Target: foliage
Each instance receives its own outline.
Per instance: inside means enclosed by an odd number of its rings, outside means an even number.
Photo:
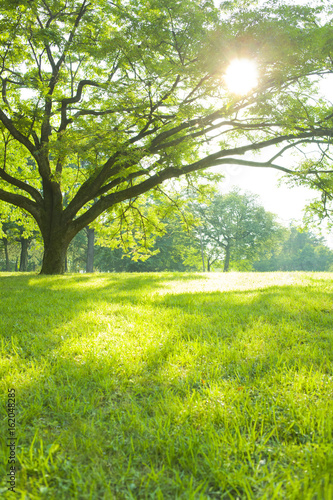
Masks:
[[[195,270],[197,269],[196,263],[198,259],[198,250],[196,242],[181,224],[179,216],[174,215],[173,217],[165,221],[165,233],[157,237],[151,254],[147,260],[143,261],[133,261],[130,254],[126,254],[120,249],[96,248],[95,267],[102,272],[108,271],[117,272],[148,272],[177,271],[181,272]]]
[[[20,248],[19,244],[16,239],[11,237],[12,236],[9,230],[7,235],[5,232],[3,237],[0,241],[0,271],[18,271],[18,265],[20,253]]]
[[[42,263],[42,248],[38,239],[27,239],[26,242],[27,243],[26,266],[24,269],[19,268],[22,261],[22,253],[23,247],[22,242],[22,238],[17,239],[17,231],[8,230],[6,235],[0,241],[0,271],[39,271]]]
[[[277,223],[273,214],[266,212],[264,208],[258,204],[258,197],[249,193],[241,195],[238,189],[224,195],[216,194],[210,205],[198,204],[193,204],[193,209],[200,219],[198,228],[195,232],[202,246],[207,262],[207,267],[209,271],[214,263],[223,260],[223,271],[229,271],[230,261],[234,261],[234,265],[240,270],[249,270],[249,265],[261,255],[270,252],[277,244],[283,233],[282,227]]]
[[[329,152],[329,148],[321,149],[320,154],[304,160],[297,169],[298,175],[293,178],[285,178],[286,183],[292,186],[305,186],[320,193],[320,196],[309,203],[305,209],[303,221],[308,230],[314,229],[318,230],[318,227],[325,221],[329,230],[333,227],[333,175],[332,165],[333,159]]]
[[[1,134],[0,200],[25,210],[35,219],[44,240],[43,274],[62,273],[69,243],[80,230],[92,223],[103,224],[104,212],[110,210],[116,217],[143,194],[154,190],[163,183],[217,165],[238,164],[293,171],[277,165],[277,159],[287,149],[312,142],[329,144],[332,130],[332,116],[329,103],[315,100],[314,76],[332,72],[331,55],[332,13],[328,2],[322,2],[320,7],[290,6],[273,2],[223,2],[220,10],[215,8],[212,0],[167,0],[130,0],[126,2],[102,0],[16,0],[12,2],[2,0],[0,26],[1,39],[0,70],[2,104],[0,110]],[[233,95],[225,87],[222,76],[234,57],[247,57],[256,61],[260,75],[260,86],[244,96]],[[281,144],[282,149],[268,160],[261,162],[240,158],[246,153]]]
[[[69,246],[67,254],[67,271],[74,273],[79,271],[83,271],[85,269],[87,254],[87,236],[84,230],[78,233]]]
[[[323,238],[319,238],[307,231],[301,231],[292,226],[289,231],[289,235],[281,246],[280,250],[275,252],[270,259],[262,259],[254,263],[254,267],[256,271],[329,271],[333,269],[333,251],[326,246]]]
[[[332,474],[333,459],[332,430],[333,409],[332,278],[330,274],[280,273],[270,274],[240,273],[200,275],[154,274],[140,275],[95,275],[52,277],[25,275],[0,277],[1,304],[7,315],[0,315],[1,435],[8,436],[5,410],[7,390],[15,387],[17,416],[17,455],[16,494],[8,493],[6,482],[8,449],[5,438],[1,442],[1,497],[6,500],[18,497],[93,500],[127,498],[222,499],[331,499],[333,491]]]
[[[22,210],[0,202],[0,236],[2,236],[2,245],[4,252],[4,258],[1,258],[0,263],[2,270],[11,271],[22,271],[35,270],[37,264],[38,268],[40,264],[36,258],[36,253],[34,250],[32,259],[28,263],[28,249],[34,239],[36,242],[33,247],[37,250],[40,239],[40,234],[35,222]],[[21,247],[19,252],[17,242]],[[13,256],[15,260],[13,263]]]

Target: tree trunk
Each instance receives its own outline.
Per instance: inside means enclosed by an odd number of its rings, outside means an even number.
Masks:
[[[94,248],[95,232],[94,228],[87,227],[86,229],[88,240],[87,254],[86,267],[86,272],[89,273],[93,273],[94,257]]]
[[[20,239],[21,247],[20,262],[19,267],[19,271],[21,272],[25,272],[27,271],[28,257],[28,252],[29,240],[24,238],[22,238]]]
[[[205,272],[205,262],[204,253],[202,237],[202,233],[200,233],[200,247],[201,251],[202,267],[202,272]]]
[[[210,272],[211,270],[211,266],[209,258],[207,260],[207,272]]]
[[[9,272],[10,270],[10,265],[8,249],[8,243],[7,238],[3,238],[4,248],[5,254],[6,268],[6,272]]]
[[[54,238],[50,241],[46,243],[44,239],[44,252],[42,266],[40,273],[41,274],[53,275],[62,274],[65,272],[65,262],[69,241],[62,239],[58,239]]]
[[[228,272],[229,268],[230,260],[230,247],[231,246],[227,245],[225,250],[226,250],[224,262],[224,267],[223,272]]]

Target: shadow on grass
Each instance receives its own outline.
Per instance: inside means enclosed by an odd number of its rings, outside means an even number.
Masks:
[[[24,276],[16,278],[12,285],[3,289],[1,331],[0,335],[5,342],[5,350],[27,362],[54,361],[60,348],[72,337],[85,339],[89,349],[89,337],[93,349],[96,332],[94,328],[95,318],[88,315],[97,311],[99,305],[112,304],[113,308],[110,313],[104,311],[105,321],[98,324],[102,331],[110,317],[121,323],[116,336],[123,335],[128,343],[137,343],[138,334],[128,330],[124,321],[130,313],[129,306],[136,317],[146,313],[144,323],[154,325],[156,338],[144,347],[144,355],[140,355],[140,366],[136,366],[136,373],[143,377],[145,373],[151,377],[162,369],[184,342],[194,351],[200,344],[205,346],[205,353],[215,353],[216,348],[223,359],[226,347],[231,352],[241,350],[246,362],[234,353],[234,359],[225,362],[214,372],[218,377],[225,378],[235,377],[243,382],[254,374],[258,378],[258,370],[253,369],[253,364],[261,364],[263,377],[267,375],[264,364],[274,371],[278,360],[284,352],[283,362],[293,367],[301,362],[321,366],[325,358],[332,359],[333,295],[329,290],[317,291],[315,299],[308,299],[307,288],[294,286],[271,287],[246,291],[184,293],[147,296],[147,294],[162,288],[165,281],[204,279],[202,275],[193,274],[185,275],[172,273],[163,275],[149,275],[111,276],[94,282],[94,276],[80,276],[51,278]],[[206,373],[204,358],[202,362],[190,363],[184,370],[187,379],[201,379]],[[69,326],[65,336],[61,334],[66,325],[70,325],[81,313],[85,314],[85,322],[78,336]],[[107,357],[109,363],[116,366],[123,357],[117,353],[114,357],[108,348]],[[60,362],[67,369],[69,365],[75,363],[72,357],[62,353]],[[91,359],[92,368],[98,357],[95,351]],[[297,348],[297,357],[286,355]],[[85,370],[77,369],[80,378],[89,364],[85,364]],[[183,385],[185,377],[180,377]],[[137,313],[136,306],[141,309]]]
[[[1,331],[0,335],[5,342],[5,350],[27,362],[54,361],[60,348],[72,337],[85,339],[89,349],[89,337],[93,349],[96,332],[94,328],[95,318],[88,315],[97,311],[99,305],[112,304],[113,308],[110,313],[104,311],[105,321],[98,324],[102,331],[110,317],[121,323],[116,338],[123,334],[128,343],[137,342],[138,333],[126,330],[124,320],[130,313],[129,306],[136,317],[146,313],[144,323],[155,325],[154,340],[144,347],[144,355],[140,357],[140,366],[136,366],[136,373],[144,378],[145,374],[154,377],[185,343],[194,351],[200,344],[205,346],[205,352],[213,355],[217,349],[223,359],[226,347],[235,357],[226,361],[215,371],[215,375],[223,379],[235,377],[243,383],[253,376],[258,377],[258,370],[252,367],[260,363],[263,378],[267,375],[266,364],[273,372],[278,361],[294,366],[302,362],[322,366],[324,359],[332,359],[333,295],[329,290],[317,291],[315,299],[308,299],[307,288],[294,286],[270,287],[252,290],[224,292],[200,292],[147,296],[168,281],[203,279],[202,275],[193,274],[185,275],[172,273],[162,275],[131,275],[126,277],[110,275],[94,282],[94,276],[81,276],[50,278],[23,276],[17,277],[12,285],[3,289]],[[183,385],[185,379],[195,380],[207,377],[204,360],[185,366],[186,377],[180,377]],[[85,314],[85,322],[79,334],[68,328],[65,336],[61,334],[66,325],[70,325],[81,313]],[[77,366],[72,357],[62,353],[60,362],[66,370],[71,363]],[[108,348],[107,357],[109,363],[116,366],[123,357],[117,353],[114,357]],[[91,359],[92,368],[98,357],[95,352]],[[85,370],[77,369],[80,378],[88,366],[85,361]],[[286,355],[297,348],[297,357]],[[237,355],[237,350],[243,354],[246,362]]]
[[[283,430],[290,417],[290,403],[284,392],[296,373],[316,372],[332,376],[333,346],[333,295],[331,289],[318,290],[310,297],[308,288],[300,286],[277,286],[242,291],[153,294],[170,281],[204,279],[202,275],[153,275],[107,276],[100,282],[98,275],[54,278],[23,276],[2,289],[1,335],[7,343],[4,350],[16,360],[17,367],[13,380],[18,392],[18,408],[25,427],[20,429],[22,479],[19,487],[29,491],[46,486],[45,494],[65,498],[131,498],[160,498],[156,492],[160,486],[166,498],[200,498],[219,498],[246,497],[247,480],[258,467],[246,462],[244,477],[232,476],[218,459],[218,454],[226,454],[232,463],[238,453],[231,443],[229,452],[217,436],[229,426],[237,433],[234,413],[240,408],[250,423],[258,396],[281,413],[281,440],[290,439],[296,446],[313,441],[313,436]],[[57,469],[48,471],[52,479],[48,487],[43,483],[46,455],[38,459],[37,441],[33,448],[34,462],[27,453],[36,430],[48,450],[53,443],[60,444]],[[259,486],[251,486],[252,498],[262,498],[264,473]],[[85,325],[76,324],[78,335],[71,326],[81,314]],[[272,384],[277,373],[279,383],[273,388],[263,388],[266,381]],[[242,425],[237,431],[247,436],[246,419]],[[96,315],[101,307],[101,318],[96,328]],[[266,414],[266,420],[277,418],[276,414]],[[267,446],[274,447],[274,440],[267,440]],[[133,315],[133,327],[129,322],[129,314]],[[218,407],[221,397],[226,406]],[[280,445],[279,436],[275,436],[275,444]],[[111,317],[111,330],[106,329]]]

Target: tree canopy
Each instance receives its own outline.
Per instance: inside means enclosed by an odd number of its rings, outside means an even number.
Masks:
[[[218,10],[212,0],[114,0],[2,0],[0,22],[1,51],[0,55],[1,103],[0,111],[1,135],[0,200],[20,208],[34,218],[41,232],[44,243],[43,273],[51,274],[63,272],[68,244],[79,231],[95,221],[102,223],[105,211],[115,218],[123,211],[123,203],[130,204],[143,193],[158,189],[162,183],[217,165],[236,164],[279,169],[291,174],[294,169],[282,167],[277,161],[285,151],[312,143],[325,147],[329,146],[333,128],[331,103],[314,99],[314,77],[332,72],[332,30],[330,4],[323,2],[320,7],[292,6],[273,1],[265,3],[223,2]],[[259,85],[245,95],[238,96],[227,90],[223,76],[230,62],[239,56],[256,62],[260,77]],[[244,157],[245,153],[266,150],[275,145],[281,148],[262,161]]]
[[[231,261],[236,261],[240,264],[244,262],[249,265],[254,261],[271,250],[282,236],[283,229],[276,221],[274,215],[268,212],[258,204],[258,197],[249,193],[242,194],[236,190],[224,195],[216,194],[209,206],[202,204],[198,204],[192,208],[201,221],[196,231],[202,247],[203,253],[207,262],[207,270],[210,271],[214,262],[223,260],[223,270],[228,272]]]

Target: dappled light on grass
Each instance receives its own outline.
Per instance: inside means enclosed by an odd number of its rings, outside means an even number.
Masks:
[[[197,274],[202,278],[199,282],[192,280],[179,280],[176,286],[174,282],[170,281],[166,278],[163,284],[163,288],[159,290],[159,294],[165,294],[169,293],[176,294],[181,294],[185,292],[194,293],[220,291],[220,292],[236,290],[248,290],[264,288],[272,286],[281,286],[285,285],[298,284],[302,283],[301,274],[295,273],[285,273],[281,272],[269,273],[245,273],[229,272],[227,273],[205,273]]]
[[[332,278],[330,274],[298,273],[246,273],[185,275],[162,272],[158,274],[41,277],[32,275],[8,277],[0,281],[1,302],[4,313],[0,317],[2,335],[0,369],[3,395],[11,385],[17,389],[19,414],[19,456],[18,491],[39,498],[73,498],[83,499],[138,498],[274,498],[331,498],[333,454],[332,444],[333,388],[333,319]]]

